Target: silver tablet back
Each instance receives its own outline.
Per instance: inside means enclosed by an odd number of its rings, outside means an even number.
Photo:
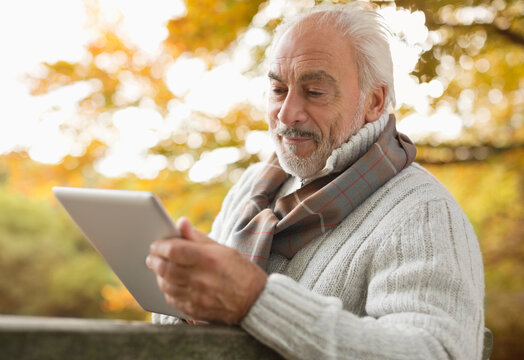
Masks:
[[[156,240],[177,236],[178,232],[173,222],[158,199],[150,192],[118,190],[87,189],[81,188],[54,187],[53,192],[73,220],[93,246],[105,260],[137,301],[145,310],[180,317],[186,317],[166,303],[163,294],[157,285],[154,273],[146,267],[145,260],[149,252],[149,245]]]

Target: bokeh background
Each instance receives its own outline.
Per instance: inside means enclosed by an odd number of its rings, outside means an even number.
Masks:
[[[185,214],[202,229],[208,231],[225,195],[249,164],[264,159],[273,151],[265,131],[266,52],[274,29],[283,17],[313,6],[315,1],[169,0],[134,1],[116,0],[21,0],[0,3],[0,314],[137,319],[149,319],[68,218],[50,193],[54,185],[155,191],[174,218]],[[524,2],[515,0],[399,1],[373,1],[392,30],[391,47],[394,59],[398,127],[417,141],[418,161],[444,183],[458,200],[475,228],[483,252],[486,280],[486,324],[495,333],[494,359],[524,359],[524,24]]]

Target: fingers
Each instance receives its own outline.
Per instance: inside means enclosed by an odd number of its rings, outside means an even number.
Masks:
[[[178,285],[185,285],[189,282],[190,271],[188,268],[180,266],[161,257],[153,255],[149,255],[146,259],[146,265],[158,275],[165,279]]]
[[[168,293],[164,293],[165,300],[170,305],[174,307],[179,311],[189,317],[192,320],[185,320],[191,324],[204,324],[218,320],[222,323],[228,324],[232,324],[236,323],[226,310],[219,307],[213,306],[215,303],[209,300],[209,296],[196,296],[192,293],[189,292],[182,296],[178,295],[176,296],[172,296]]]
[[[192,240],[192,232],[193,228],[189,220],[185,217],[180,217],[176,223],[176,225],[179,230],[181,234],[182,238],[190,240]]]
[[[164,293],[164,297],[167,303],[176,309],[187,317],[194,317],[193,314],[194,308],[190,302],[189,301],[181,300],[168,294]]]
[[[200,245],[195,243],[176,238],[174,239],[167,239],[155,241],[150,247],[150,254],[167,259],[170,261],[175,263],[180,266],[191,266],[200,262],[203,256],[204,252]]]
[[[195,241],[189,241],[179,238],[158,241],[152,244],[150,254],[146,262],[148,266],[156,273],[158,286],[162,291],[168,304],[174,307],[191,318],[201,320],[230,324],[238,324],[245,316],[263,289],[267,280],[267,274],[255,264],[250,262],[244,258],[235,250],[215,242],[207,243],[205,234],[197,232],[186,219],[181,219],[178,224],[183,236],[192,236]]]
[[[177,227],[181,233],[181,236],[185,239],[197,242],[206,243],[214,242],[206,234],[196,228],[193,227],[189,220],[185,217],[181,217],[177,222]]]
[[[199,244],[217,244],[212,240],[206,234],[193,227],[187,218],[183,217],[176,223],[181,233],[182,238],[163,239],[155,241],[150,247],[150,253],[170,260],[181,266],[190,266],[195,264],[202,258],[203,250],[197,246],[193,246]]]
[[[189,299],[190,294],[190,290],[188,286],[183,285],[179,285],[175,283],[168,281],[162,277],[157,275],[156,279],[159,287],[163,293],[168,295],[174,298],[181,299]]]
[[[209,307],[209,301],[206,301],[206,296],[203,297],[188,287],[175,286],[167,282],[161,278],[157,277],[157,281],[159,286],[163,292],[166,302],[187,316],[194,319],[192,323],[196,324],[198,323],[202,324],[202,321],[196,321],[196,319],[201,320],[206,320],[215,310]]]

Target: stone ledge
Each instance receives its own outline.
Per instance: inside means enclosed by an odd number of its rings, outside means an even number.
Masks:
[[[149,323],[124,321],[10,316],[0,316],[0,359],[35,360],[58,360],[67,359],[92,360],[101,359],[128,360],[156,359],[160,360],[169,359],[282,359],[277,353],[263,345],[238,327],[177,325],[154,325]]]

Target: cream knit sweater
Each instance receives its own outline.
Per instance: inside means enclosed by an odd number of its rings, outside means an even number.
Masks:
[[[478,243],[470,223],[454,199],[438,181],[418,164],[412,164],[388,182],[345,218],[340,225],[304,247],[290,260],[276,254],[271,255],[268,265],[269,278],[266,287],[241,324],[243,328],[260,341],[290,359],[480,359],[483,345],[484,316],[483,309],[484,285],[482,260]],[[247,170],[240,181],[229,192],[215,221],[210,237],[228,246],[231,232],[254,183],[261,164],[256,164]],[[385,123],[384,118],[360,130],[338,155],[334,152],[327,165],[348,161],[360,156],[376,140]],[[288,193],[301,184],[292,177],[280,192]],[[174,318],[154,314],[153,322],[172,323]]]

